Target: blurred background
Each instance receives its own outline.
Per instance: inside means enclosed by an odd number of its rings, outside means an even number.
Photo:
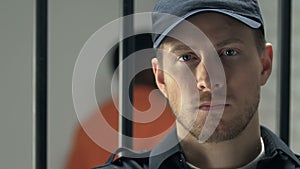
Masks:
[[[81,49],[90,36],[101,27],[121,16],[122,0],[90,0],[86,1],[76,0],[50,0],[48,6],[49,13],[48,46],[48,169],[63,169],[68,158],[74,137],[74,131],[79,122],[73,107],[72,92],[72,78],[74,65]],[[1,133],[0,150],[0,168],[18,168],[31,169],[33,162],[33,94],[34,30],[35,0],[0,0],[0,112],[0,129]],[[274,45],[274,69],[268,84],[262,88],[262,95],[260,109],[261,122],[278,134],[278,127],[277,100],[279,96],[277,86],[279,72],[277,64],[280,56],[277,52],[278,40],[278,0],[261,0],[260,3],[266,27],[266,39]],[[298,18],[300,14],[300,1],[292,0],[292,36],[291,99],[290,136],[290,146],[294,152],[300,153],[300,115],[299,111],[300,89],[300,67],[296,65],[300,60],[297,50],[300,46],[300,22]],[[97,98],[100,103],[110,97],[111,68],[108,58],[99,66],[97,82]],[[156,0],[135,0],[135,12],[152,12]]]

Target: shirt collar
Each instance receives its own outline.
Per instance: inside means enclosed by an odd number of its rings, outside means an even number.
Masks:
[[[298,159],[286,144],[280,139],[279,139],[277,135],[276,135],[271,131],[265,127],[263,126],[261,126],[261,136],[263,139],[265,146],[265,150],[266,156],[272,156],[275,152],[280,151],[287,155],[288,156],[296,163],[299,165],[300,165],[300,161]]]
[[[260,138],[261,142],[261,151],[258,156],[249,163],[237,169],[247,169],[256,168],[256,166],[259,160],[262,159],[265,153],[263,140],[264,139]],[[193,169],[200,169],[200,168],[195,166],[192,164],[188,162],[186,163]]]
[[[160,165],[168,158],[174,154],[178,152],[183,152],[179,143],[179,141],[177,135],[176,126],[157,146],[153,148],[150,154],[149,164],[149,168],[159,168]],[[270,156],[274,153],[279,150],[283,152],[296,162],[300,166],[300,162],[294,154],[283,141],[282,141],[271,131],[265,127],[261,125],[261,136],[263,140],[265,146],[265,150],[266,156]]]

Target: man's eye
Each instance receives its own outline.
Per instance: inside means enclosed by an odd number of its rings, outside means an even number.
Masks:
[[[183,54],[185,55],[181,55],[179,58],[179,61],[185,62],[190,60],[194,57],[190,54]]]
[[[222,55],[227,56],[233,56],[237,54],[237,51],[233,49],[228,49],[224,51],[220,54]]]

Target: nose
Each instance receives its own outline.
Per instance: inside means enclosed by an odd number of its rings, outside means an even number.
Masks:
[[[212,68],[213,71],[208,72],[206,67],[205,62],[202,61],[197,65],[195,75],[196,73],[197,87],[200,91],[210,91],[215,90],[223,87],[222,83],[223,84],[222,80],[216,76],[216,74]],[[211,82],[213,82],[213,85],[211,85]],[[213,78],[215,79],[210,79]]]
[[[196,68],[196,71],[195,75],[196,73],[197,84],[197,88],[202,91],[207,90],[211,90],[211,86],[210,82],[209,75],[205,67],[205,64],[201,61]]]

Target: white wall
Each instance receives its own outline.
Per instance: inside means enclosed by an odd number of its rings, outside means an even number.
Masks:
[[[299,155],[300,153],[300,112],[299,114],[300,107],[299,103],[300,99],[300,80],[299,76],[300,72],[300,65],[299,67],[300,59],[299,55],[300,43],[300,20],[299,22],[300,11],[299,7],[300,5],[300,1],[293,0],[292,3],[292,50],[291,55],[292,53],[291,64],[292,68],[291,73],[291,116],[290,118],[291,122],[291,126],[290,130],[291,138],[290,137],[291,143],[291,148],[297,152]]]
[[[277,71],[277,57],[276,52],[277,54],[278,38],[277,34],[278,30],[277,21],[278,21],[277,17],[278,7],[278,0],[274,1],[275,0],[266,0],[262,1],[259,1],[265,25],[265,28],[266,38],[268,42],[272,43],[274,49],[273,70],[273,71],[266,85],[262,87],[261,93],[262,92],[260,105],[259,110],[261,123],[267,126],[274,131],[278,131],[276,129],[276,107],[277,109],[276,103],[277,79],[279,75]]]
[[[93,33],[109,22],[119,17],[119,0],[91,0],[87,1],[77,0],[51,0],[49,4],[49,39],[49,111],[49,163],[48,165],[49,169],[59,169],[63,168],[71,143],[74,128],[78,121],[73,107],[72,92],[72,79],[74,66],[80,51],[84,44]],[[108,82],[108,64],[104,64],[99,72],[103,74],[102,85],[99,89],[102,93],[97,99],[102,100],[109,96],[109,90],[106,89],[110,85]]]
[[[33,19],[33,0],[1,0],[0,3],[0,111],[0,141],[0,168],[21,168],[28,169],[32,168],[32,103],[32,54]]]

